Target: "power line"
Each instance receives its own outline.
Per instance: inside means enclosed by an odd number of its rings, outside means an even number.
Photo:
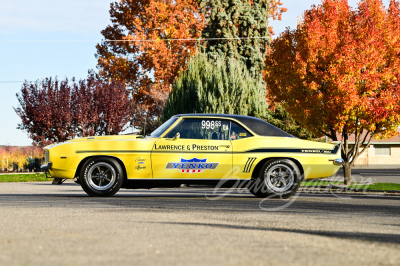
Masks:
[[[269,38],[269,36],[266,36],[262,37],[238,37],[216,38],[210,38],[196,39],[192,38],[184,39],[156,39],[134,40],[101,40],[101,42],[145,42],[166,41],[195,41],[216,40],[235,40],[256,39],[264,39]],[[4,43],[7,42],[11,43],[20,42],[38,42],[36,43],[45,42],[99,42],[99,40],[0,40],[0,42]],[[0,83],[4,84],[7,83],[24,83],[25,81],[0,81]],[[34,82],[32,81],[26,81],[28,82]]]
[[[25,81],[4,81],[0,81],[0,83],[24,83]],[[34,82],[32,81],[27,81],[25,82]]]
[[[240,37],[218,38],[210,38],[196,39],[192,38],[184,39],[154,39],[132,40],[126,40],[122,39],[118,40],[101,40],[100,42],[146,42],[167,41],[196,41],[217,40],[235,40],[256,39],[265,39],[269,38],[269,36],[265,36],[263,37]],[[14,42],[12,43],[19,42],[39,42],[37,43],[44,42],[98,42],[100,41],[98,40],[0,40],[0,42]]]
[[[213,38],[195,39],[191,38],[187,39],[158,39],[138,40],[103,40],[101,41],[108,42],[132,42],[130,41],[137,42],[143,42],[162,41],[195,41],[214,40],[235,40],[254,39],[261,39],[270,38],[267,36],[263,36],[265,37],[241,37]]]

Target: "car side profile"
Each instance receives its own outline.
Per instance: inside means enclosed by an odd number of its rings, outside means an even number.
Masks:
[[[289,197],[296,192],[302,180],[327,177],[335,174],[343,163],[340,154],[340,145],[298,139],[260,119],[248,116],[221,114],[180,114],[172,117],[148,136],[123,135],[113,136],[101,136],[80,138],[45,147],[46,164],[41,167],[54,179],[75,179],[89,196],[111,196],[118,192],[120,188],[141,188],[174,187],[183,184],[202,184],[224,186],[232,186],[245,183],[251,193],[258,197],[268,197],[272,196]]]

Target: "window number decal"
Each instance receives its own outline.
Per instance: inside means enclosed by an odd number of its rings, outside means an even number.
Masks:
[[[201,125],[202,125],[202,129],[212,129],[212,130],[216,128],[219,128],[221,125],[222,124],[221,121],[214,121],[206,120],[202,120]]]

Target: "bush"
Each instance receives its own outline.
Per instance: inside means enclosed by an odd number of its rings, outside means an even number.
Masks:
[[[34,159],[38,158],[38,159],[42,160],[44,156],[44,152],[42,148],[36,146],[22,147],[4,146],[6,147],[0,147],[0,157],[1,171],[13,171],[13,166],[16,164],[18,167],[18,169],[28,169],[29,165],[29,159]]]

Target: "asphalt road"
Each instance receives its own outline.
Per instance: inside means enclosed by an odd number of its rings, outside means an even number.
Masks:
[[[263,202],[246,192],[236,191],[223,198],[217,199],[225,190],[213,195],[213,190],[208,188],[137,190],[121,190],[116,196],[109,198],[92,198],[87,196],[77,184],[69,183],[58,186],[47,183],[0,183],[0,265],[233,265],[400,265],[400,196],[389,196],[381,194],[359,194],[301,193],[292,201],[270,199]]]
[[[393,183],[400,184],[400,169],[377,169],[361,168],[356,169],[352,169],[352,177],[353,181],[372,183]],[[333,179],[343,181],[343,171],[341,168],[336,174],[328,179]]]

